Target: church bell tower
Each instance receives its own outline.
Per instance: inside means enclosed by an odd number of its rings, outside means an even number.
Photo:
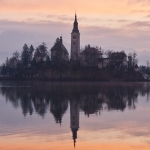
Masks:
[[[73,29],[71,35],[71,60],[75,61],[79,60],[80,48],[80,35],[78,27],[77,16],[75,13],[75,18],[73,26]]]
[[[72,131],[72,136],[74,143],[74,148],[76,146],[77,134],[77,132],[79,128],[79,105],[77,101],[73,100],[71,100],[70,103],[70,127]]]

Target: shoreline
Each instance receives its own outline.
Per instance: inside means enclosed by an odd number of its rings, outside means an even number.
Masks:
[[[110,80],[106,79],[108,80],[104,79],[97,80],[93,79],[81,79],[77,80],[73,79],[52,79],[44,78],[46,79],[40,78],[23,78],[7,77],[0,77],[0,81],[45,81],[56,82],[60,81],[58,82],[150,82],[150,80],[140,79],[142,80],[135,80],[137,79],[133,80],[129,80],[117,79],[111,79]]]

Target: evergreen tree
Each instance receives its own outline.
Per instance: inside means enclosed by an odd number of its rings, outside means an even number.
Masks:
[[[34,47],[31,45],[29,51],[29,61],[31,62],[33,58]]]
[[[28,44],[24,44],[23,49],[21,56],[21,61],[23,65],[23,67],[28,68],[30,59],[29,50],[28,46],[26,45]]]
[[[38,46],[39,51],[42,55],[43,57],[47,57],[49,54],[48,53],[46,44],[43,42],[42,44]]]

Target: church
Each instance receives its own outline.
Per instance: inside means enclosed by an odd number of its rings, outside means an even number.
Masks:
[[[71,34],[71,44],[70,61],[71,63],[78,62],[80,62],[82,66],[88,66],[93,67],[98,66],[98,59],[101,58],[102,58],[102,54],[100,50],[97,48],[89,46],[91,45],[86,46],[84,50],[81,53],[80,48],[80,34],[78,26],[77,16],[75,12],[75,17],[73,25],[73,28]],[[63,42],[62,35],[61,37],[56,39],[56,41],[54,45],[51,49],[51,61],[58,59],[62,61],[69,61],[69,54],[67,50],[63,44]]]
[[[76,62],[80,62],[81,66],[94,67],[96,67],[100,69],[105,68],[112,66],[127,66],[127,57],[124,52],[125,51],[117,52],[112,52],[110,56],[108,58],[104,58],[103,56],[103,52],[102,51],[100,46],[100,48],[96,47],[92,47],[89,45],[85,46],[85,49],[82,51],[80,51],[80,34],[78,26],[77,16],[75,12],[75,17],[71,34],[71,46],[70,59],[69,58],[69,54],[67,50],[63,44],[63,40],[61,35],[61,37],[56,39],[56,41],[54,45],[51,49],[51,61],[57,60],[66,61],[66,62],[70,60],[71,64],[72,63]]]
[[[80,50],[80,35],[78,27],[77,17],[75,13],[75,18],[73,26],[73,29],[71,35],[71,61],[75,61],[79,60]]]
[[[71,62],[75,62],[80,61],[83,65],[83,66],[85,65],[86,57],[85,57],[87,53],[92,56],[93,56],[93,54],[97,55],[96,60],[98,56],[98,58],[101,58],[102,56],[99,50],[93,47],[90,47],[88,44],[88,48],[87,46],[84,51],[81,52],[80,49],[80,34],[78,26],[77,16],[75,13],[75,20],[74,18],[73,28],[71,34],[71,47],[70,60]],[[51,49],[51,60],[54,61],[56,59],[57,55],[61,55],[61,59],[65,61],[68,61],[69,59],[69,54],[67,50],[63,44],[63,42],[62,35],[61,37],[56,39],[56,41],[54,45]],[[60,60],[60,57],[59,58]]]
[[[77,16],[75,13],[75,19],[73,25],[73,29],[71,33],[71,55],[70,60],[73,61],[79,61],[80,49],[80,35],[78,27]],[[62,35],[61,37],[56,39],[56,41],[54,45],[51,49],[50,52],[51,50],[51,60],[53,61],[57,59],[57,56],[59,56],[58,59],[60,58],[64,61],[69,61],[69,54],[67,50],[63,44],[63,42]]]

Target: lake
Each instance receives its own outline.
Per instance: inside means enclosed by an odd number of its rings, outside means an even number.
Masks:
[[[150,146],[150,83],[125,83],[105,82],[107,83],[99,82],[0,82],[0,150],[75,150],[122,150],[148,150]]]

